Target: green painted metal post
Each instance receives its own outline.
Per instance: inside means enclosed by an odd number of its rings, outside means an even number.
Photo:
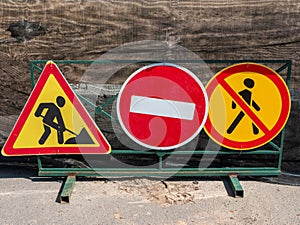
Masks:
[[[162,170],[163,168],[163,156],[166,154],[162,152],[156,152],[156,153],[159,158],[159,170]]]
[[[37,160],[39,171],[42,169],[42,162],[40,156],[37,156]]]
[[[244,192],[242,187],[237,176],[238,175],[229,175],[229,183],[233,192],[234,197],[242,197],[244,196]]]
[[[74,175],[68,175],[68,176],[64,184],[63,185],[63,189],[60,195],[60,203],[68,203],[70,202],[70,198],[76,181],[76,176]]]
[[[280,152],[278,162],[278,169],[281,170],[282,162],[283,153],[284,143],[284,133],[285,129],[284,127],[281,133],[280,144]],[[289,61],[287,69],[288,70],[287,73],[286,83],[289,88],[290,86],[290,81],[291,71],[292,63],[293,62]]]
[[[31,85],[31,89],[33,89],[35,84],[34,75],[34,63],[32,62],[30,62],[30,71]]]

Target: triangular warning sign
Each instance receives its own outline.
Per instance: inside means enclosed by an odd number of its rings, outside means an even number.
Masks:
[[[111,149],[109,144],[68,83],[57,66],[50,60],[46,65],[41,74],[28,100],[2,150],[2,154],[8,156],[33,155],[62,154],[108,154]]]

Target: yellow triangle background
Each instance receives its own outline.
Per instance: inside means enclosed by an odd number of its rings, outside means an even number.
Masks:
[[[53,74],[50,74],[38,98],[23,127],[14,144],[13,148],[28,148],[51,147],[74,147],[78,146],[83,147],[99,147],[100,145],[90,130],[77,111],[72,102],[65,93],[56,79]],[[78,135],[84,127],[91,138],[95,144],[58,144],[57,137],[57,133],[55,129],[51,128],[51,133],[44,144],[40,145],[38,142],[40,138],[44,132],[43,120],[42,116],[37,118],[34,114],[38,107],[40,103],[52,103],[56,104],[56,98],[61,95],[66,101],[64,106],[60,109],[66,128],[72,131]],[[64,131],[64,142],[70,138],[76,137],[68,131]],[[45,115],[45,111],[43,111],[42,115]]]

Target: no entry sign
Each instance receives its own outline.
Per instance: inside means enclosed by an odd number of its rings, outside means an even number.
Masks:
[[[188,70],[180,66],[172,64],[161,63],[150,65],[142,68],[133,73],[125,82],[120,91],[117,102],[117,112],[119,121],[125,133],[134,141],[142,146],[151,149],[174,149],[183,145],[194,139],[203,127],[207,117],[208,111],[208,99],[204,88],[198,77]]]
[[[273,70],[263,65],[252,63],[241,63],[226,68],[215,75],[207,85],[206,89],[210,102],[208,119],[205,125],[206,133],[214,140],[221,145],[231,149],[242,150],[252,149],[264,145],[275,137],[283,128],[288,118],[291,105],[290,97],[288,89],[283,79]]]

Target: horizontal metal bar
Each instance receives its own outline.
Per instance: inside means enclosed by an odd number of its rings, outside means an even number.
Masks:
[[[245,62],[262,63],[289,63],[292,61],[290,60],[254,60],[248,59],[244,59],[242,60],[203,60],[204,62],[209,64],[214,63],[241,63]],[[187,59],[186,61],[188,61]]]
[[[271,167],[266,167],[248,168],[242,167],[240,168],[207,168],[203,169],[199,168],[184,168],[177,171],[176,169],[172,168],[155,169],[153,168],[146,169],[132,168],[105,168],[107,169],[101,168],[42,168],[39,172],[39,176],[57,176],[59,177],[64,176],[68,176],[68,174],[73,174],[77,176],[104,177],[114,177],[118,176],[129,177],[159,176],[163,177],[170,176],[228,176],[232,174],[237,174],[240,176],[276,176],[280,174],[280,169]]]
[[[154,171],[161,172],[161,171],[155,168],[150,168],[142,169],[141,167],[137,168],[138,167],[132,168],[45,168],[45,167],[40,170],[42,171],[62,171],[69,172],[69,174],[76,174],[76,173],[81,171],[85,172],[94,171],[110,171],[108,172],[117,171],[123,171],[123,170],[131,172],[137,171],[135,172],[148,171]],[[239,171],[245,171],[256,170],[263,171],[271,168],[272,169],[279,170],[275,167],[225,167],[221,168],[182,168],[179,170],[175,168],[163,168],[164,172],[173,171],[182,171],[186,172],[197,171],[197,172],[202,171],[200,172],[207,171],[220,171],[220,170],[234,173],[235,174]]]
[[[244,62],[265,63],[291,63],[291,60],[258,60],[245,59],[241,60],[166,60],[167,62],[174,63],[200,63],[202,62],[210,64],[213,63],[240,63]],[[90,64],[95,63],[99,64],[108,63],[133,63],[151,61],[147,59],[141,60],[55,60],[53,61],[57,64]],[[30,62],[36,64],[42,64],[47,62],[49,60],[34,60]]]
[[[110,60],[54,60],[52,61],[56,63],[57,64],[90,64],[95,62],[98,63],[110,63],[114,61]],[[33,60],[31,61],[30,62],[30,63],[37,64],[44,64],[48,62],[50,60]],[[135,60],[116,60],[119,61],[137,61]]]
[[[197,150],[191,151],[193,150],[177,151],[164,151],[150,150],[146,151],[134,150],[112,150],[110,154],[133,154],[153,155],[157,154],[164,155],[198,155],[196,154],[203,155],[201,154],[210,155],[217,155],[215,154],[222,155],[269,155],[267,154],[274,155],[278,155],[280,151],[272,150],[260,150],[240,151],[230,150],[226,151],[222,150],[220,151],[206,150]]]

